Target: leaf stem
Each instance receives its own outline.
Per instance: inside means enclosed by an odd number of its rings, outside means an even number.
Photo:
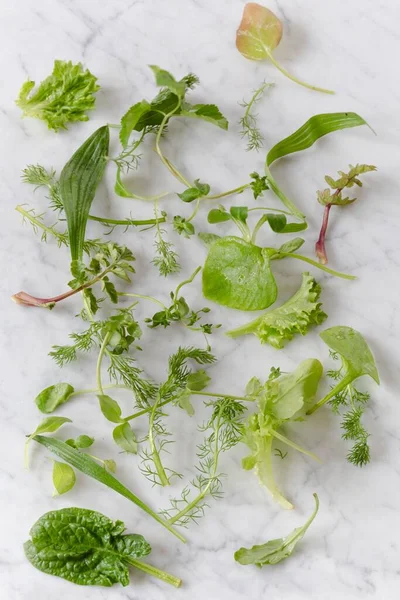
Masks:
[[[319,237],[315,245],[315,249],[317,258],[318,258],[320,263],[324,265],[327,264],[328,260],[326,252],[325,243],[325,239],[328,223],[330,210],[333,204],[329,203],[325,205],[325,206],[321,228],[320,232]]]
[[[107,225],[114,225],[137,226],[154,225],[161,223],[166,223],[166,217],[162,217],[155,219],[133,220],[135,219],[111,219],[104,217],[100,217],[92,215],[89,215],[89,220],[103,223]]]
[[[195,278],[199,272],[202,268],[201,266],[198,266],[191,276],[187,279],[181,282],[177,287],[174,294],[173,302],[175,303],[178,299],[178,295],[181,289],[186,285],[192,283]]]
[[[189,188],[193,186],[174,165],[164,156],[160,147],[160,142],[164,128],[170,117],[174,115],[176,111],[180,109],[181,103],[181,99],[178,99],[178,102],[175,108],[164,116],[157,133],[155,144],[155,150],[159,157],[163,163],[175,178]]]
[[[168,477],[162,464],[158,449],[157,449],[155,440],[154,431],[154,424],[157,413],[157,409],[159,408],[161,400],[160,394],[158,394],[157,399],[151,408],[150,416],[149,421],[149,428],[148,435],[149,443],[151,451],[151,456],[155,466],[162,486],[166,486],[170,484]]]
[[[318,462],[322,462],[320,458],[318,456],[311,452],[303,448],[290,440],[290,439],[274,430],[271,430],[271,435],[282,442],[283,443],[304,454],[312,458]]]
[[[303,221],[307,220],[305,216],[290,199],[286,197],[279,187],[272,175],[269,168],[266,163],[265,168],[265,172],[269,185],[271,189],[275,194],[282,202],[290,212],[294,216]]]
[[[244,190],[250,187],[249,183],[243,185],[238,187],[219,194],[212,195],[208,195],[208,196],[202,198],[202,200],[214,200],[225,197],[230,195],[242,193]]]
[[[173,586],[177,588],[181,586],[182,580],[153,566],[135,559],[129,558],[124,558],[130,565],[136,568]]]
[[[334,276],[348,280],[352,280],[356,279],[356,276],[351,275],[339,272],[331,269],[307,257],[294,253],[279,252],[281,256],[287,256],[291,257],[296,258],[314,266]]]
[[[283,67],[278,63],[271,53],[268,48],[264,46],[265,49],[268,55],[268,57],[275,66],[279,70],[287,77],[291,80],[300,85],[307,88],[312,90],[317,91],[328,94],[335,94],[334,91],[312,85],[305,82],[292,75]]]
[[[330,392],[313,406],[306,412],[307,416],[312,414],[334,397],[339,393],[348,385],[355,379],[348,374],[346,374],[343,378],[337,385],[332,388]]]
[[[107,346],[112,336],[112,332],[108,332],[105,336],[101,344],[101,345],[97,361],[96,370],[96,380],[99,392],[102,396],[104,394],[104,390],[102,385],[101,374],[101,369],[102,361],[107,349]]]
[[[77,390],[70,394],[69,398],[80,395],[92,394],[93,393],[98,393],[99,391],[98,387],[94,388],[78,390]],[[103,390],[110,389],[125,389],[131,391],[133,391],[128,387],[122,384],[110,384],[108,385],[103,385]]]
[[[126,297],[130,297],[142,299],[151,301],[157,304],[163,308],[165,310],[167,310],[167,307],[162,302],[155,298],[151,296],[134,293],[132,293],[118,292],[118,296]]]

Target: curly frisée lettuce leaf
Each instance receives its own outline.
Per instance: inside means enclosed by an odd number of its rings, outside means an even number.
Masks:
[[[321,287],[309,273],[305,272],[303,276],[302,284],[296,293],[284,304],[262,315],[256,319],[240,327],[227,332],[227,335],[233,338],[252,333],[258,337],[262,344],[266,343],[276,348],[280,349],[297,334],[306,335],[311,326],[321,324],[327,317],[326,313],[322,311],[320,302],[318,302],[321,291]]]
[[[74,65],[71,61],[55,60],[52,74],[42,81],[35,90],[35,81],[27,80],[21,87],[16,103],[23,110],[23,117],[31,117],[40,119],[46,122],[49,129],[56,131],[67,128],[68,123],[76,121],[88,121],[87,111],[95,108],[95,93],[101,88],[97,84],[97,78],[88,70],[84,70],[80,63]]]

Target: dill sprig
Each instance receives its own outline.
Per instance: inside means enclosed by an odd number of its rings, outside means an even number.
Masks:
[[[192,488],[185,486],[180,497],[171,500],[171,507],[160,512],[167,519],[169,523],[187,527],[191,521],[196,522],[204,515],[207,505],[207,498],[212,497],[219,500],[222,496],[222,479],[224,474],[220,472],[219,465],[220,455],[233,447],[241,440],[243,433],[242,422],[246,409],[242,403],[227,397],[207,404],[212,407],[212,415],[208,422],[198,428],[204,432],[208,432],[203,442],[199,445],[197,455],[200,461],[196,467],[198,473],[191,483]]]
[[[342,436],[344,440],[354,442],[347,455],[347,460],[356,466],[365,466],[370,460],[370,449],[368,441],[369,434],[362,423],[362,417],[364,413],[365,406],[368,402],[370,398],[369,393],[359,391],[353,384],[349,384],[329,401],[330,406],[335,414],[342,414],[341,427],[343,431]],[[342,376],[343,366],[337,370],[331,370],[327,372],[327,375],[334,380],[339,380]],[[332,358],[336,360],[338,356],[335,352],[330,352]]]
[[[178,255],[175,251],[172,243],[167,241],[163,238],[163,234],[166,234],[165,230],[161,228],[158,219],[158,213],[157,204],[155,203],[154,209],[156,221],[156,230],[155,243],[156,255],[152,261],[152,262],[159,270],[160,275],[165,277],[169,275],[180,271],[180,265],[178,261]]]
[[[246,109],[243,116],[240,118],[239,123],[241,125],[242,129],[240,133],[243,138],[247,138],[247,151],[256,150],[258,152],[263,145],[263,136],[257,124],[258,115],[254,111],[255,105],[260,101],[265,90],[274,84],[263,82],[261,86],[253,92],[253,94],[249,102],[244,101],[239,105]]]

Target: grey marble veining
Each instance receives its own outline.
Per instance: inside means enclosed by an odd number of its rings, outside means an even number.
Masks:
[[[4,600],[50,599],[60,595],[66,599],[162,600],[173,598],[228,600],[319,600],[398,599],[400,584],[399,552],[400,436],[398,342],[400,335],[398,229],[400,214],[398,186],[400,117],[400,89],[398,71],[400,5],[396,2],[364,0],[342,3],[292,0],[267,3],[284,21],[284,38],[275,55],[286,68],[307,81],[336,90],[336,96],[313,93],[286,80],[270,64],[247,62],[235,49],[235,35],[244,0],[133,1],[53,0],[3,0],[1,5],[0,102],[0,194],[2,205],[0,300],[1,304],[0,491],[0,586]],[[376,136],[366,127],[331,134],[307,152],[278,162],[273,171],[284,189],[310,217],[304,252],[311,256],[322,213],[314,192],[324,185],[323,177],[358,161],[377,165],[379,171],[366,177],[359,202],[342,211],[332,211],[328,248],[332,267],[358,275],[354,283],[319,274],[329,326],[342,323],[360,329],[374,350],[382,380],[381,387],[363,381],[372,398],[365,417],[371,434],[372,462],[362,470],[345,463],[346,445],[340,438],[339,421],[326,409],[295,429],[294,435],[323,459],[321,466],[291,451],[284,463],[276,462],[277,481],[296,506],[295,511],[283,512],[259,486],[255,476],[240,469],[243,447],[222,458],[225,497],[211,503],[204,520],[187,531],[188,544],[182,545],[125,500],[80,475],[75,489],[64,497],[52,499],[51,462],[41,448],[32,448],[32,468],[23,470],[23,440],[41,418],[32,400],[40,389],[57,381],[69,381],[79,388],[94,383],[93,363],[88,359],[59,371],[47,355],[51,345],[66,343],[68,333],[77,326],[78,298],[49,312],[18,307],[8,299],[21,288],[33,294],[56,294],[63,290],[68,276],[68,254],[50,242],[45,246],[20,219],[13,206],[27,202],[39,211],[47,205],[44,193],[34,192],[19,179],[22,167],[37,162],[60,169],[75,148],[97,125],[116,121],[129,106],[143,97],[151,98],[155,90],[148,64],[157,64],[180,76],[192,70],[202,80],[192,98],[218,104],[232,125],[226,133],[204,123],[179,122],[171,126],[165,152],[190,178],[208,181],[216,192],[242,184],[251,170],[262,170],[265,153],[248,154],[239,135],[240,102],[264,79],[276,83],[257,109],[267,147],[289,134],[313,114],[341,110],[358,111],[376,131]],[[33,522],[47,510],[72,505],[92,508],[125,521],[129,531],[141,531],[153,544],[151,562],[183,578],[184,586],[177,590],[134,573],[129,588],[81,588],[35,571],[23,556],[22,544]],[[41,81],[51,70],[54,58],[84,62],[98,77],[102,88],[90,120],[56,136],[36,120],[22,120],[13,100],[26,77]],[[329,364],[328,351],[315,332],[292,342],[282,351],[260,346],[257,338],[231,342],[220,331],[212,342],[220,363],[210,368],[214,388],[240,394],[252,374],[265,378],[272,364],[290,370],[303,358],[314,356]],[[156,507],[165,506],[169,495],[179,494],[180,482],[170,490],[152,489],[137,469],[137,458],[118,456],[111,439],[112,426],[101,417],[95,397],[77,398],[58,412],[73,419],[67,434],[92,433],[98,441],[98,454],[118,458],[119,477]],[[235,564],[232,553],[239,547],[279,537],[305,521],[312,509],[314,490],[320,495],[321,510],[297,552],[282,564],[260,570]],[[161,281],[152,265],[152,232],[130,232],[123,237],[136,255],[135,291],[166,299],[180,276]],[[164,331],[145,330],[140,363],[152,377],[161,378],[168,354],[180,343],[201,342],[176,328]],[[196,445],[195,422],[175,413],[170,420],[178,441],[169,459],[189,479],[194,471]],[[113,217],[150,215],[152,206],[114,196],[112,168],[97,201],[98,212]],[[149,149],[135,178],[135,189],[150,194],[165,188],[180,190]],[[201,243],[171,236],[179,251],[184,274],[190,273],[206,257]],[[303,265],[283,261],[275,268],[284,299],[298,288]],[[212,320],[230,328],[246,322],[248,315],[212,306]],[[164,202],[168,214],[190,214],[191,209],[172,196]],[[196,308],[203,306],[198,281],[186,291]],[[204,208],[196,222],[198,229],[211,231]],[[236,205],[254,202],[249,195],[234,198]],[[260,241],[275,243],[275,237],[265,229]],[[129,396],[120,394],[123,410],[129,412]],[[149,305],[140,305],[138,316],[149,315]],[[102,230],[90,224],[92,234]]]

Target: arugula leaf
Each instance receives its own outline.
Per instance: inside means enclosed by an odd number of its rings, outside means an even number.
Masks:
[[[91,205],[94,199],[97,188],[104,174],[109,147],[109,126],[103,126],[93,133],[78,149],[64,167],[61,173],[59,183],[61,196],[67,220],[71,255],[72,261],[81,261],[83,255],[86,226]]]
[[[284,304],[262,315],[256,319],[226,333],[229,337],[235,338],[242,335],[253,334],[257,336],[262,343],[267,343],[276,348],[280,349],[297,334],[306,335],[311,326],[320,324],[328,317],[321,309],[322,304],[318,301],[321,291],[321,287],[309,273],[305,272],[302,277],[302,283],[298,291]]]
[[[273,539],[261,545],[255,545],[251,548],[241,548],[235,552],[234,557],[236,561],[243,565],[253,564],[259,567],[276,564],[289,557],[293,552],[297,544],[304,536],[309,527],[313,521],[319,509],[319,498],[314,492],[315,506],[313,513],[303,526],[295,529],[285,538]]]
[[[58,384],[52,385],[46,388],[39,393],[35,399],[35,402],[37,406],[42,413],[52,413],[57,407],[66,402],[67,402],[75,390],[69,383],[59,383]]]
[[[334,93],[333,91],[311,85],[300,80],[292,75],[275,60],[273,52],[279,44],[282,37],[283,28],[281,22],[272,11],[256,3],[250,2],[245,5],[241,22],[237,31],[236,38],[236,47],[242,55],[251,60],[261,60],[268,59],[287,77],[296,83],[306,88],[330,94]]]
[[[210,246],[208,255],[203,269],[202,278],[203,295],[208,299],[228,307],[247,311],[264,309],[274,303],[277,297],[277,286],[270,267],[270,253],[268,249],[261,248],[236,237],[231,236],[219,239]]]
[[[97,79],[89,70],[85,71],[80,63],[75,65],[71,62],[55,60],[52,74],[43,81],[35,91],[35,82],[29,80],[22,85],[16,104],[23,110],[23,117],[31,117],[40,119],[46,122],[49,129],[56,131],[67,128],[67,124],[76,121],[86,121],[90,118],[86,115],[86,111],[91,110],[95,107],[95,93],[101,88],[96,83]]]
[[[129,423],[125,422],[118,425],[114,428],[113,433],[113,438],[117,445],[118,445],[125,451],[133,454],[137,454],[138,446],[137,440],[135,435]]]
[[[224,130],[228,130],[228,122],[217,106],[213,104],[198,104],[192,105],[186,102],[182,105],[182,109],[179,114],[184,117],[195,118],[203,120],[211,123],[219,127]]]
[[[57,456],[86,475],[98,481],[126,498],[145,512],[182,541],[185,539],[156,513],[112,475],[109,473],[91,457],[70,446],[64,442],[56,438],[47,438],[41,435],[35,433],[32,439],[52,452]]]
[[[116,583],[126,586],[130,583],[128,566],[132,566],[177,587],[181,584],[181,580],[139,560],[151,553],[151,546],[140,534],[123,534],[125,527],[121,521],[114,522],[98,512],[80,508],[65,508],[46,513],[35,523],[30,532],[31,539],[24,543],[25,555],[34,567],[45,573],[57,576],[79,585],[98,585],[109,587]]]
[[[298,420],[302,410],[311,404],[316,394],[323,370],[321,363],[315,359],[307,359],[302,362],[293,373],[281,375],[272,370],[269,378],[257,397],[258,413],[250,416],[244,428],[243,442],[250,448],[250,454],[242,460],[242,467],[247,470],[255,469],[261,484],[269,490],[273,498],[279,502],[283,508],[290,509],[294,507],[280,492],[274,479],[272,464],[272,455],[274,438],[299,451],[318,460],[315,455],[299,446],[278,431],[283,424]]]
[[[74,487],[76,480],[75,473],[73,469],[67,464],[56,461],[54,461],[52,474],[55,491],[53,495],[61,495],[69,491]]]

